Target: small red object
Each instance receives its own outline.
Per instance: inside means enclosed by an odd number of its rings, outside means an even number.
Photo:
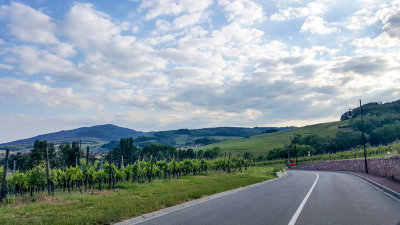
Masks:
[[[295,163],[290,163],[290,166],[295,166]]]

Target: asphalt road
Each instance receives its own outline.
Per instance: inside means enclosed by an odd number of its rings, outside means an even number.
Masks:
[[[290,175],[281,179],[202,203],[142,222],[141,225],[174,225],[178,224],[187,225],[198,225],[209,224],[228,225],[243,224],[256,225],[260,224],[311,225],[316,224],[349,225],[353,224],[358,225],[400,225],[400,201],[393,198],[360,179],[346,173],[300,171],[289,171]]]

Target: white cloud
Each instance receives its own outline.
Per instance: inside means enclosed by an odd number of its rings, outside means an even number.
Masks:
[[[358,38],[352,41],[352,45],[356,46],[359,48],[391,48],[400,46],[400,1],[395,1],[390,5],[385,5],[379,9],[371,20],[376,21],[381,21],[382,25],[382,32],[378,36],[374,38],[368,37],[362,38]]]
[[[193,13],[191,14],[186,14],[179,17],[174,20],[173,23],[175,28],[180,29],[190,26],[196,25],[201,19],[202,18],[202,14],[200,13]]]
[[[124,26],[112,21],[110,16],[95,9],[93,5],[77,3],[68,11],[64,25],[67,34],[71,39],[73,43],[80,47],[83,52],[85,57],[80,63],[80,70],[92,76],[100,76],[118,78],[130,78],[140,76],[146,72],[165,68],[166,62],[157,56],[155,50],[144,42],[138,41],[135,36],[123,35],[120,33],[125,29]]]
[[[71,62],[49,52],[45,50],[41,50],[30,46],[18,46],[11,50],[18,60],[19,66],[22,71],[27,74],[31,74],[46,73],[60,75],[66,75],[77,73],[74,69],[74,64]]]
[[[14,69],[14,66],[5,64],[1,64],[0,62],[0,69],[5,69],[10,70]]]
[[[350,30],[358,30],[363,29],[367,26],[375,23],[379,20],[378,19],[375,15],[375,12],[372,10],[365,8],[362,9],[356,12],[344,22],[343,26]]]
[[[71,88],[55,88],[35,82],[32,83],[12,78],[0,78],[0,100],[4,102],[11,102],[15,100],[21,100],[25,102],[40,102],[50,107],[62,107],[66,106],[71,107],[77,107],[81,109],[89,109],[94,106],[101,107],[101,105],[96,103],[83,94],[78,94],[74,92]]]
[[[376,15],[382,22],[383,26],[382,29],[386,32],[392,37],[397,37],[397,39],[400,35],[400,1],[394,1],[390,7],[385,8],[378,11]]]
[[[144,130],[187,128],[214,126],[246,126],[279,123],[290,119],[288,125],[321,122],[332,119],[331,115],[339,115],[361,93],[366,94],[365,101],[383,96],[383,101],[395,99],[400,90],[396,85],[400,82],[398,77],[399,59],[398,11],[394,4],[381,5],[372,3],[376,7],[356,7],[340,13],[340,18],[335,16],[327,1],[318,1],[303,3],[297,0],[283,3],[295,5],[272,12],[268,4],[239,0],[199,1],[151,0],[142,2],[134,17],[103,13],[94,4],[72,3],[66,14],[51,18],[40,12],[50,26],[44,30],[55,37],[52,31],[57,30],[60,40],[24,43],[9,35],[0,36],[0,67],[18,78],[0,78],[0,102],[6,103],[13,110],[28,103],[37,110],[61,111],[60,107],[73,108],[77,110],[61,123],[66,127],[69,121],[79,127],[80,124],[113,123]],[[375,21],[382,22],[382,30],[362,29]],[[102,104],[108,109],[88,113],[88,108],[101,108]],[[334,35],[318,38],[312,34],[331,34],[347,27]],[[0,14],[1,21],[11,21],[10,17]],[[305,22],[299,25],[301,20],[290,20],[301,17]],[[268,22],[263,19],[272,13]],[[293,38],[287,42],[289,34]],[[39,43],[52,43],[47,46]]]
[[[144,95],[143,90],[124,89],[120,89],[118,90],[114,90],[109,93],[107,98],[110,102],[115,103],[132,106],[143,107],[150,108],[150,100],[146,97]]]
[[[67,43],[59,43],[59,44],[52,48],[52,51],[56,53],[57,55],[61,57],[66,58],[73,56],[77,53],[76,52],[74,48],[71,44]]]
[[[358,38],[351,42],[351,44],[360,48],[387,48],[398,47],[400,44],[400,39],[395,37],[391,37],[388,33],[384,32],[377,37],[375,38]]]
[[[51,44],[58,43],[58,39],[53,34],[55,26],[52,22],[50,17],[41,12],[23,4],[15,2],[11,2],[11,6],[2,5],[0,8],[0,20],[4,20],[9,21],[8,28],[11,33],[21,40],[26,42],[30,42],[46,44],[51,43]]]
[[[271,15],[270,19],[274,21],[284,21],[304,17],[321,15],[325,12],[326,12],[328,8],[324,3],[320,2],[316,1],[318,2],[312,2],[308,3],[305,7],[291,7],[284,9],[279,10],[278,12]]]
[[[143,9],[148,9],[146,15],[146,19],[149,20],[162,16],[167,15],[173,15],[175,16],[184,13],[188,13],[190,14],[204,11],[212,4],[212,0],[200,0],[202,1],[194,0],[146,0],[141,3],[140,8]]]
[[[229,22],[235,22],[241,24],[247,25],[251,25],[256,22],[261,21],[264,19],[263,10],[262,6],[255,3],[254,1],[250,0],[218,0],[218,4],[223,7],[226,13],[226,17],[227,17]]]
[[[110,40],[116,36],[120,35],[122,27],[117,25],[112,22],[110,17],[106,14],[99,11],[95,10],[93,5],[89,3],[75,3],[71,8],[67,14],[65,20],[63,29],[65,33],[69,36],[73,43],[80,47],[86,48],[93,47],[98,47],[103,43]]]
[[[301,32],[309,32],[313,34],[319,34],[324,35],[332,33],[338,30],[337,29],[337,28],[330,25],[322,18],[317,16],[309,16],[304,23],[301,28]]]
[[[195,13],[182,15],[176,18],[171,22],[169,22],[166,20],[161,19],[157,19],[156,22],[157,32],[161,31],[162,32],[176,30],[194,26],[205,20],[208,16],[199,12]]]

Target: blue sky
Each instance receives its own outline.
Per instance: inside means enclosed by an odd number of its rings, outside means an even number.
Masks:
[[[14,1],[0,0],[0,143],[60,130],[109,123],[144,131],[223,126],[297,126],[337,120],[343,112],[357,105],[358,100],[389,102],[400,98],[400,1],[349,0],[329,1],[278,0],[274,1],[215,0],[79,1],[52,1],[48,0]]]

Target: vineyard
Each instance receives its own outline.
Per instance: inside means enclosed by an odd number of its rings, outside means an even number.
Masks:
[[[354,149],[356,150],[351,150],[330,154],[326,154],[316,155],[308,157],[299,157],[296,162],[300,165],[314,162],[325,161],[335,160],[352,159],[360,158],[364,157],[364,151],[361,149]],[[388,146],[371,147],[367,149],[367,157],[372,157],[389,156],[392,154],[400,154],[400,150],[394,148],[400,147],[398,145]],[[255,163],[258,165],[267,165],[282,164],[286,163],[286,159],[282,159],[280,160],[273,160],[262,162]],[[294,162],[296,158],[292,158],[291,161]]]
[[[57,191],[70,192],[74,190],[82,193],[82,191],[90,191],[93,193],[94,189],[101,190],[105,188],[114,188],[117,183],[122,182],[139,183],[150,182],[154,179],[177,179],[183,176],[205,174],[210,170],[219,171],[224,171],[228,173],[245,170],[250,165],[250,161],[229,154],[229,158],[218,158],[213,160],[199,159],[187,159],[180,161],[173,159],[169,161],[165,160],[157,161],[155,157],[151,156],[148,160],[142,159],[126,166],[121,165],[119,169],[113,162],[107,162],[97,161],[91,164],[87,161],[81,160],[80,165],[72,166],[63,170],[59,168],[47,169],[45,160],[41,162],[28,171],[22,172],[7,173],[6,179],[0,178],[5,181],[2,185],[2,197],[11,196],[7,199],[11,199],[16,195],[23,195],[28,193],[32,196],[37,193],[43,192],[47,191],[50,195]],[[1,177],[4,174],[3,167],[0,167]]]

